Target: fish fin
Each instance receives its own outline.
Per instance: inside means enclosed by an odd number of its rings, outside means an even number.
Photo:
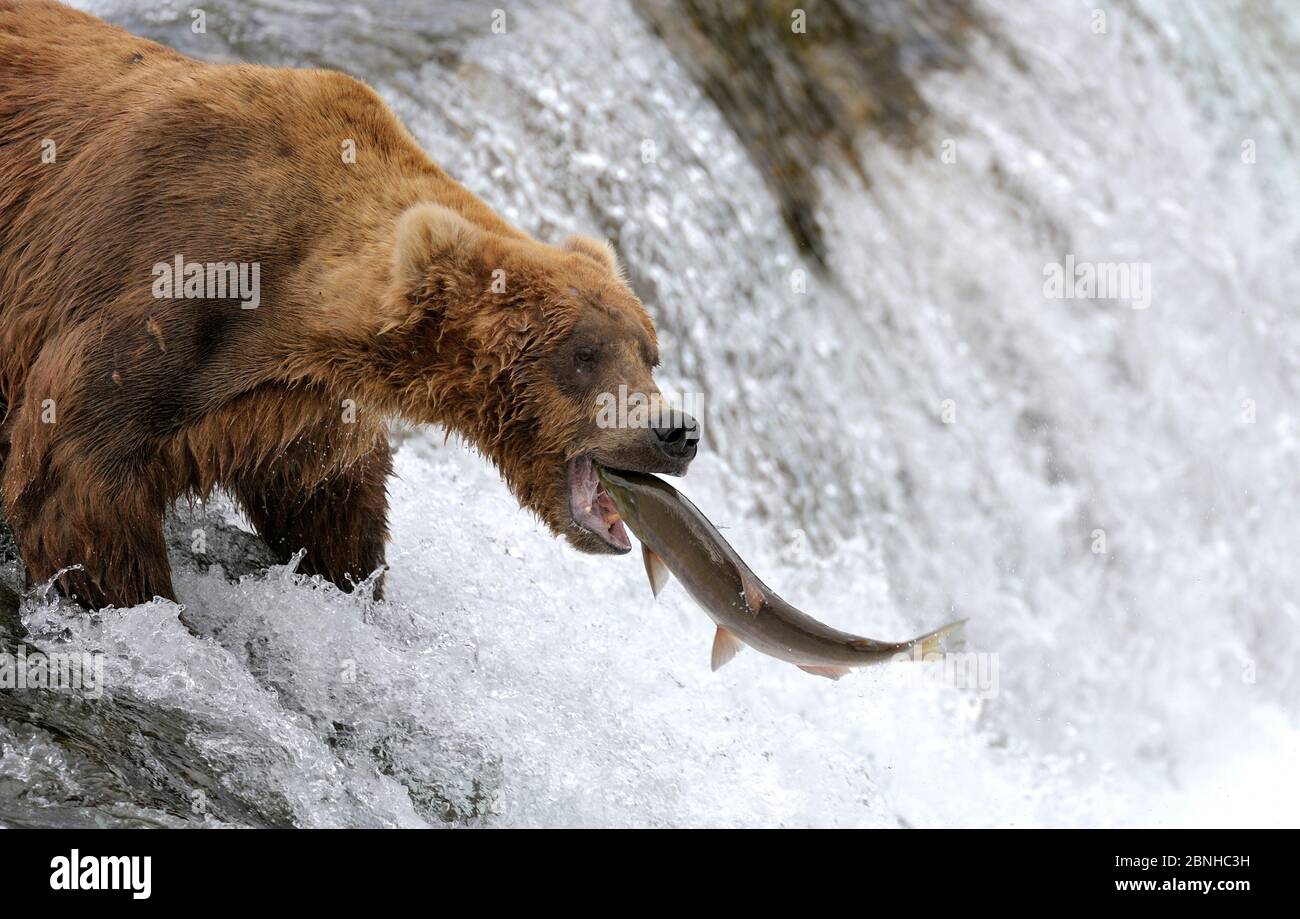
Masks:
[[[764,592],[762,586],[750,575],[742,569],[739,573],[743,589],[743,594],[747,607],[752,615],[758,615],[764,603]]]
[[[808,673],[824,677],[836,681],[849,672],[850,668],[830,665],[825,666],[811,665],[796,665],[802,670]]]
[[[712,648],[712,656],[711,665],[714,672],[731,660],[745,645],[731,632],[723,627],[718,626]]]
[[[964,639],[960,634],[962,627],[969,619],[962,619],[947,624],[937,629],[897,646],[901,652],[906,652],[911,661],[924,661],[932,656],[940,656],[949,651],[954,651],[965,645]],[[862,650],[876,650],[880,644],[867,639],[849,643]],[[866,647],[871,644],[877,647]]]
[[[964,638],[960,633],[962,628],[968,619],[964,618],[943,626],[917,639],[920,645],[923,657],[930,654],[943,654],[945,644],[954,649],[959,646],[964,646]],[[945,643],[945,639],[953,635],[953,640]]]
[[[655,597],[656,599],[670,579],[670,571],[660,556],[643,543],[642,545],[644,565]]]

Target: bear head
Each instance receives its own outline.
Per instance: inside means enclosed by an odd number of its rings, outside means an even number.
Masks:
[[[652,376],[660,358],[654,323],[627,283],[610,245],[576,235],[557,246],[547,246],[501,225],[500,233],[442,205],[420,204],[409,208],[397,223],[387,317],[379,336],[393,349],[389,379],[402,390],[398,411],[412,420],[439,423],[460,434],[493,461],[519,501],[577,549],[595,553],[628,552],[631,541],[597,474],[597,467],[682,475],[696,454],[699,426],[696,420],[666,404]]]

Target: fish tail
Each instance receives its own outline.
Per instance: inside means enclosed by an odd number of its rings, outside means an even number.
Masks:
[[[964,640],[960,634],[960,630],[968,620],[962,619],[947,624],[935,630],[910,640],[896,643],[887,643],[869,639],[861,638],[850,641],[850,645],[860,651],[870,654],[873,662],[895,659],[900,655],[906,656],[908,660],[919,661],[930,659],[930,655],[941,655],[958,649],[964,645]]]
[[[955,651],[964,645],[964,638],[961,634],[962,627],[969,620],[964,618],[945,625],[931,632],[914,639],[913,646],[919,646],[922,658],[934,654],[941,654],[947,651]],[[951,636],[951,640],[944,641]]]

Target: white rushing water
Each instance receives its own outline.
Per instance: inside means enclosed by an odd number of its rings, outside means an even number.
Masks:
[[[197,638],[165,602],[89,617],[29,601],[23,616],[38,645],[105,652],[108,692],[166,720],[185,712],[181,782],[160,800],[106,775],[94,748],[34,724],[0,720],[0,822],[284,822],[302,825],[793,825],[878,826],[1288,824],[1300,821],[1300,799],[1289,779],[1300,765],[1300,643],[1296,592],[1300,239],[1299,18],[1285,3],[1115,5],[1095,35],[1092,3],[977,3],[991,34],[969,37],[972,66],[923,78],[927,140],[912,150],[867,140],[860,178],[821,174],[830,274],[816,274],[786,234],[776,201],[721,115],[625,3],[545,3],[512,9],[510,32],[491,34],[491,4],[240,2],[209,11],[206,35],[190,33],[188,5],[108,1],[88,8],[206,59],[341,67],[373,83],[439,163],[513,222],[547,240],[575,231],[614,237],[660,329],[666,384],[705,396],[705,448],[682,487],[777,591],[822,620],[860,634],[896,639],[968,615],[968,649],[996,671],[996,693],[944,685],[908,668],[874,669],[831,684],[751,652],[710,674],[711,624],[675,584],[654,602],[637,558],[584,558],[561,545],[518,509],[491,468],[438,430],[401,434],[387,601],[378,605],[277,569],[237,582],[182,566],[176,580]],[[1151,303],[1045,297],[1044,266],[1067,257],[1150,265]]]

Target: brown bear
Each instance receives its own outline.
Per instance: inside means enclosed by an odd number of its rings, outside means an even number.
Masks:
[[[578,235],[550,247],[508,224],[431,161],[372,89],[336,72],[205,64],[51,1],[0,0],[0,494],[33,582],[55,577],[63,591],[92,608],[174,597],[162,528],[163,513],[176,499],[227,489],[281,559],[305,549],[300,568],[347,588],[383,567],[390,455],[386,423],[395,416],[456,431],[493,461],[521,504],[581,551],[626,552],[631,544],[594,471],[599,465],[681,475],[695,454],[696,422],[678,413],[656,426],[609,426],[597,418],[598,395],[620,390],[655,399],[652,371],[659,359],[654,324],[626,283],[610,246]]]

